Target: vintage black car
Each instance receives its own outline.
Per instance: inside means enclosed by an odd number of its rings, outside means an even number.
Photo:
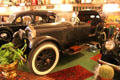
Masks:
[[[100,14],[96,11],[94,10],[83,10],[78,12],[78,17],[81,21],[90,23],[95,26],[99,23],[103,21],[101,18]]]
[[[30,25],[24,30],[20,30],[14,34],[14,35],[13,43],[18,47],[25,43],[24,42],[23,39],[26,39],[27,41],[28,46],[27,51],[29,51],[25,53],[28,53],[28,59],[30,70],[34,73],[38,75],[43,75],[47,74],[54,69],[57,64],[59,60],[60,54],[65,53],[69,53],[68,51],[71,46],[77,45],[84,42],[81,41],[85,40],[89,40],[89,36],[91,28],[91,25],[89,23],[81,22],[74,24],[73,24],[70,22],[57,22],[55,23],[49,23],[37,25]],[[71,53],[69,54],[75,54],[73,53],[75,52]],[[24,34],[21,34],[22,33]]]
[[[13,33],[19,30],[20,29],[25,29],[28,24],[32,24],[36,25],[44,23],[48,23],[55,22],[55,18],[56,14],[53,12],[45,10],[33,10],[31,11],[24,11],[12,14],[13,15],[10,15],[8,20],[7,23],[3,23],[5,24],[1,23],[0,26],[0,40],[7,41],[7,42],[11,41]]]

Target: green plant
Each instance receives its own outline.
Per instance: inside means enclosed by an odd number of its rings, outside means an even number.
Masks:
[[[19,64],[23,64],[23,61],[25,61],[25,59],[24,58],[26,58],[26,55],[24,55],[24,52],[27,46],[26,41],[25,41],[25,45],[20,50],[19,48],[15,48],[14,44],[12,42],[9,42],[10,43],[4,44],[0,47],[0,63],[1,65],[7,65],[7,64],[10,64],[15,61],[18,60],[19,61]],[[23,57],[25,57],[23,58]]]

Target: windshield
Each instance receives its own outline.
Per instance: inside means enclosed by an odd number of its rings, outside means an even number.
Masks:
[[[70,22],[70,19],[66,18],[67,17],[57,15],[55,19],[55,22],[66,22],[64,21]]]
[[[10,15],[7,22],[12,23],[14,20],[16,16],[17,15],[13,14],[11,15]]]
[[[63,21],[62,22],[64,21],[71,22],[71,20],[73,12],[69,11],[57,11],[56,14],[56,20],[54,21],[59,22]]]

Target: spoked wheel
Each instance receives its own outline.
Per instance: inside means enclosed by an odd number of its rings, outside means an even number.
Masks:
[[[40,45],[30,53],[29,58],[29,62],[30,68],[32,72],[38,75],[43,75],[47,74],[54,69],[54,68],[57,64],[59,59],[59,51],[56,45],[50,42],[45,42],[47,43],[44,43]]]
[[[12,38],[12,32],[11,32],[7,30],[1,30],[0,33],[0,40],[7,42],[10,42]]]
[[[55,60],[55,51],[53,49],[47,48],[49,49],[46,49],[42,51],[41,52],[36,58],[36,60],[35,65],[38,70],[43,71],[44,71],[50,68],[53,64]]]
[[[97,37],[98,41],[101,41],[99,42],[103,41],[103,42],[107,40],[106,33],[104,32],[102,32],[98,34]]]

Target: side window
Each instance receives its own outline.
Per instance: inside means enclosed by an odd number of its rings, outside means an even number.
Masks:
[[[35,16],[35,24],[42,24],[43,22],[43,18],[40,16]]]
[[[22,17],[23,21],[22,23],[27,25],[32,23],[32,19],[31,16],[24,16]]]
[[[44,17],[40,16],[35,16],[35,24],[41,24],[46,23],[46,21]]]
[[[49,16],[49,23],[55,22],[55,16]]]
[[[4,22],[7,22],[8,18],[8,16],[4,16],[3,19]]]
[[[15,22],[16,24],[20,24],[22,21],[21,17],[18,17]]]

